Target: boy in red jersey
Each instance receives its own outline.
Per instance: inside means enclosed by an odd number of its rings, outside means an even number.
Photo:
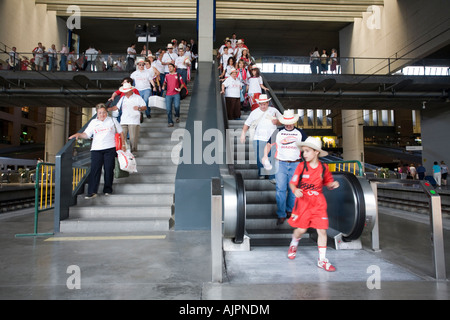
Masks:
[[[293,233],[291,242],[288,253],[288,259],[294,259],[296,255],[299,240],[308,228],[316,228],[318,235],[318,246],[319,254],[318,267],[328,271],[336,271],[335,267],[331,265],[325,257],[326,253],[328,221],[327,208],[327,203],[322,191],[324,185],[331,190],[339,187],[339,183],[333,179],[333,177],[326,164],[321,163],[318,158],[329,154],[321,149],[321,142],[318,138],[309,137],[304,141],[298,142],[297,145],[303,152],[303,156],[305,160],[298,165],[289,185],[296,198],[295,205],[290,218],[288,221],[291,226],[296,228]]]

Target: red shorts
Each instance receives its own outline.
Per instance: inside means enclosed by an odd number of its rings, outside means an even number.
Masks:
[[[329,223],[327,212],[327,204],[324,196],[321,194],[317,196],[309,196],[305,194],[302,198],[297,198],[294,209],[288,222],[292,227],[305,229],[309,228],[322,229],[328,229]]]

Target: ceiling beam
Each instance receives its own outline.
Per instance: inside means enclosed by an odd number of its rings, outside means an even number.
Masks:
[[[311,0],[307,1],[291,0],[216,0],[216,20],[233,20],[237,19],[252,20],[271,20],[304,21],[345,22],[353,22],[355,18],[360,18],[370,5],[382,5],[384,0],[361,0],[357,1],[337,0]],[[123,0],[72,0],[69,4],[79,6],[82,17],[130,18],[137,19],[153,18],[158,19],[196,19],[197,0],[175,0],[171,1],[151,0],[133,0],[127,1],[125,7]],[[42,4],[47,5],[47,10],[56,12],[57,16],[66,17],[72,16],[72,12],[66,12],[69,5],[66,0],[35,0],[36,4]]]

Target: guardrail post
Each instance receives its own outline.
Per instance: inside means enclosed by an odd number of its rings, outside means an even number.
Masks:
[[[380,249],[379,236],[379,232],[378,211],[378,194],[377,189],[378,183],[376,182],[369,181],[375,197],[376,212],[375,221],[371,234],[372,250],[376,252],[382,251]]]
[[[431,235],[432,247],[433,261],[435,276],[436,280],[445,280],[446,278],[445,256],[443,234],[442,214],[441,207],[441,199],[438,193],[431,187],[429,182],[421,181],[421,185],[424,190],[430,198],[430,219]]]
[[[223,236],[222,225],[222,197],[221,182],[220,178],[214,177],[211,182],[211,243],[212,265],[212,282],[222,282],[223,278],[222,272],[223,260],[223,249],[222,240]]]

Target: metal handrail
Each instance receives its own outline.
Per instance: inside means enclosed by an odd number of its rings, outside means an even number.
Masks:
[[[226,138],[224,159],[221,165],[219,165],[221,176],[223,181],[224,197],[224,236],[232,238],[234,243],[240,244],[243,243],[245,234],[246,204],[246,197],[243,179],[241,174],[235,171],[233,159],[229,159],[227,158],[235,153],[230,151],[231,145],[228,141],[227,130],[229,128],[224,95],[220,94],[221,88],[218,69],[214,67],[215,71],[214,73],[216,84],[216,102],[218,110],[217,111],[217,124],[218,128]],[[228,196],[234,198],[229,201]],[[229,213],[232,209],[236,212]],[[228,215],[236,215],[232,217]]]
[[[76,204],[76,198],[79,193],[81,193],[90,173],[90,157],[86,156],[88,152],[84,151],[74,154],[76,139],[70,139],[56,155],[55,160],[55,200],[54,223],[54,232],[60,232],[60,221],[69,218],[69,207]],[[92,120],[96,117],[96,113],[78,132],[80,133],[84,131]],[[82,172],[81,176],[76,177],[77,182],[74,185],[74,167],[75,169],[75,174]],[[82,140],[89,142],[82,147],[90,150],[90,140]]]
[[[426,59],[408,58],[386,57],[376,58],[378,57],[340,57],[334,58],[326,57],[326,64],[328,69],[330,59],[336,59],[337,63],[336,74],[375,74],[379,73],[390,74],[400,71],[407,67],[419,67],[423,69],[423,75],[432,76],[450,76],[450,59]],[[289,73],[313,74],[311,62],[315,61],[319,67],[322,58],[318,57],[314,59],[308,56],[262,56],[257,59],[257,64],[262,65],[261,72],[283,72],[284,65],[297,65],[296,72]],[[427,74],[427,70],[438,67],[443,69],[443,74]],[[271,71],[264,70],[264,64],[274,65]],[[322,73],[318,70],[317,74]],[[281,63],[281,71],[279,69]]]

